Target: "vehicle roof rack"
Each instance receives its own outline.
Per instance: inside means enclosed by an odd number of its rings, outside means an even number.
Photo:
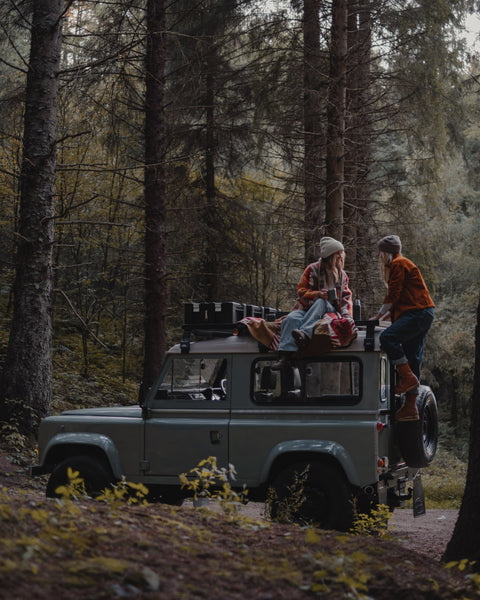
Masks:
[[[246,332],[247,328],[239,322],[246,317],[255,317],[264,319],[268,321],[274,321],[287,313],[276,308],[260,306],[229,301],[230,302],[190,302],[184,304],[184,322],[183,326],[184,332],[180,345],[181,353],[188,353],[190,348],[191,334],[204,338],[225,337]]]
[[[355,322],[358,327],[365,327],[366,331],[364,342],[364,347],[366,351],[374,351],[375,347],[375,329],[379,324],[378,320],[360,320]]]

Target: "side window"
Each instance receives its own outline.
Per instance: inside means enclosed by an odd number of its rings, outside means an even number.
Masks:
[[[356,404],[360,399],[360,379],[361,371],[359,361],[352,359],[330,360],[310,361],[305,363],[305,389],[307,400],[322,403],[327,403]]]
[[[226,399],[226,381],[227,363],[226,359],[218,358],[192,357],[187,355],[172,358],[168,366],[168,370],[155,395],[155,399],[168,399],[208,401],[221,401]]]
[[[253,363],[252,370],[252,389],[254,401],[260,404],[264,403],[281,402],[300,402],[302,395],[302,386],[299,368],[296,365],[280,371],[272,371],[271,368],[275,361],[269,360],[258,360]]]
[[[255,360],[252,367],[252,399],[259,404],[284,404],[353,405],[360,401],[361,379],[361,365],[359,361],[353,358],[344,357],[332,359],[314,359],[298,360],[289,368],[279,371],[271,371],[272,360]]]

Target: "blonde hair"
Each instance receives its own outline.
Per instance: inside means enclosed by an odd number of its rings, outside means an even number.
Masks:
[[[379,251],[380,265],[380,269],[383,280],[386,286],[388,287],[388,282],[390,273],[390,269],[392,261],[395,256],[391,253],[386,252],[382,251]]]
[[[341,272],[344,268],[345,254],[344,250],[340,250],[327,257],[322,259],[325,266],[326,280],[326,284],[333,287],[340,281],[341,277]],[[337,266],[337,258],[339,254],[341,258],[341,262],[340,266]]]

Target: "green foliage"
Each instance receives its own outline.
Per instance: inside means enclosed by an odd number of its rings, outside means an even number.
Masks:
[[[454,454],[439,450],[435,459],[427,469],[422,470],[422,479],[427,509],[459,509],[463,495],[465,484],[467,465],[466,461],[457,458]]]
[[[377,507],[372,509],[368,514],[362,513],[356,513],[354,519],[353,525],[350,531],[356,535],[360,535],[378,537],[388,537],[389,531],[389,522],[394,513],[390,511],[387,505],[378,505]]]
[[[295,473],[293,483],[287,487],[287,493],[281,498],[279,498],[277,492],[272,488],[269,489],[265,505],[265,511],[268,516],[274,515],[273,520],[282,523],[296,523],[298,520],[297,514],[306,499],[304,492],[305,484],[307,480],[310,467],[308,464],[301,473]]]
[[[95,501],[107,504],[111,512],[118,511],[120,507],[126,504],[147,504],[146,498],[148,494],[148,488],[140,483],[128,482],[123,477],[122,480],[108,489],[104,489],[101,494],[95,497]],[[84,481],[79,472],[69,467],[67,471],[68,481],[66,485],[59,486],[54,492],[59,495],[59,503],[67,504],[72,511],[78,510],[71,505],[72,501],[88,498]]]
[[[193,495],[194,501],[203,498],[217,500],[225,513],[232,516],[239,510],[242,504],[246,502],[247,494],[245,487],[239,492],[235,491],[231,486],[231,481],[235,480],[236,472],[233,465],[229,465],[228,468],[218,466],[216,457],[211,456],[206,459],[201,460],[197,466],[193,468],[187,473],[183,473],[179,475],[182,488]]]
[[[324,597],[332,593],[334,588],[343,587],[347,593],[349,598],[363,598],[368,597],[368,582],[372,578],[372,574],[365,571],[364,566],[368,559],[366,554],[362,552],[356,552],[349,556],[338,554],[331,556],[319,551],[314,557],[316,568],[313,574],[313,580],[308,588],[313,594]]]

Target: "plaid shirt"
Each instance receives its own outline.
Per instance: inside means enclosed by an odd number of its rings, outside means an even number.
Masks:
[[[328,288],[326,281],[326,274],[321,258],[320,260],[307,266],[298,284],[297,289],[298,296],[295,304],[293,310],[300,309],[307,311],[313,303],[319,298],[319,291]],[[340,280],[335,284],[335,288],[337,300],[338,312],[344,315],[351,316],[353,312],[352,293],[348,286],[348,277],[342,269]]]
[[[394,321],[405,312],[409,311],[435,307],[434,303],[431,297],[418,267],[410,260],[400,254],[394,258],[391,264],[389,277],[387,294],[384,299],[383,304],[392,304],[390,309],[392,322]]]

